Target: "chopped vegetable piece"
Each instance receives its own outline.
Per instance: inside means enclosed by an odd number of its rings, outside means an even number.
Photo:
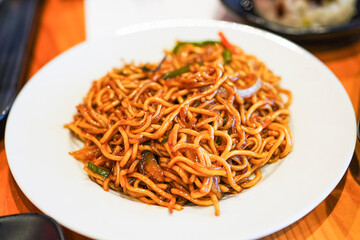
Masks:
[[[88,162],[88,163],[87,167],[92,171],[95,173],[96,173],[104,177],[105,178],[107,178],[109,175],[109,171],[108,171],[97,166],[91,162]]]
[[[227,49],[224,49],[223,53],[222,55],[224,60],[224,64],[226,64],[230,62],[232,57],[232,53],[231,50]]]
[[[164,56],[164,57],[155,69],[153,70],[146,66],[143,66],[142,69],[143,71],[154,72],[158,71],[160,69],[166,58],[166,56]]]
[[[201,103],[201,101],[200,100],[196,100],[193,105],[192,107],[198,107]]]
[[[212,178],[212,182],[213,184],[211,186],[211,192],[213,192],[219,200],[220,199],[222,198],[221,190],[218,183],[219,181],[217,176],[213,176]]]
[[[177,43],[175,47],[174,47],[172,52],[175,54],[180,50],[183,45],[188,44],[192,44],[190,45],[201,47],[209,45],[220,44],[220,42],[219,41],[207,40],[206,41],[198,42],[185,42],[187,41]]]
[[[163,138],[163,140],[159,143],[164,144],[167,142],[168,142],[169,138],[169,135],[167,135],[167,136]]]
[[[226,117],[224,115],[223,121],[223,125],[224,127],[227,123]]]
[[[146,66],[144,66],[143,65],[142,70],[148,72],[153,71],[151,69]]]
[[[245,98],[250,97],[261,88],[262,84],[262,82],[260,78],[257,78],[257,82],[256,80],[255,84],[248,88],[244,89],[237,89],[237,93],[238,93],[240,97]]]
[[[238,54],[239,52],[239,50],[234,45],[230,43],[222,32],[219,32],[219,36],[222,44],[225,48],[230,50],[232,53],[233,54]]]
[[[151,151],[146,151],[148,150],[141,152],[142,158],[140,162],[140,167],[144,175],[148,176],[151,179],[156,182],[164,182],[164,174],[161,168],[158,164],[156,159]]]
[[[171,72],[167,73],[162,76],[163,79],[165,79],[181,75],[182,73],[189,72],[190,70],[190,68],[188,64],[187,66],[177,69]]]
[[[220,146],[222,143],[222,139],[219,135],[216,139],[216,144]]]
[[[101,153],[100,149],[95,145],[90,145],[92,146],[85,147],[79,150],[72,152],[70,152],[70,155],[74,157],[76,159],[82,161],[88,161],[97,158]]]

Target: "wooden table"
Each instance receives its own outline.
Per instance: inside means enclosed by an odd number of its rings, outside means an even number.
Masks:
[[[346,173],[338,185],[325,200],[312,211],[304,217],[290,226],[264,238],[265,239],[360,239],[360,173],[359,160],[354,156]],[[84,4],[82,0],[48,0],[45,4],[31,62],[29,78],[48,62],[62,52],[85,40]],[[356,113],[358,114],[360,91],[360,40],[352,45],[324,52],[312,52],[333,71],[340,80],[349,95]],[[0,216],[28,212],[42,212],[30,202],[17,185],[9,169],[3,139],[0,143]],[[65,228],[66,239],[89,239]],[[355,151],[360,158],[360,148],[358,144]]]

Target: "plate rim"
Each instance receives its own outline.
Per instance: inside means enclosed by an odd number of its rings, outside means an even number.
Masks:
[[[70,49],[59,55],[48,63],[33,76],[24,87],[23,89],[27,88],[32,79],[37,77],[39,72],[40,73],[55,64],[56,64],[56,59],[63,58],[68,54],[87,46],[89,42],[100,42],[104,39],[113,35],[117,36],[126,35],[136,32],[143,31],[149,31],[160,28],[179,27],[190,27],[194,26],[215,27],[219,28],[222,27],[230,28],[234,30],[246,31],[247,33],[260,34],[265,38],[269,38],[279,44],[285,44],[285,48],[291,48],[293,51],[298,52],[312,58],[327,69],[328,73],[332,74],[338,81],[338,82],[342,88],[341,82],[337,78],[320,60],[315,57],[308,51],[292,42],[274,34],[264,30],[241,24],[215,20],[185,19],[173,19],[171,20],[163,20],[137,24],[130,26],[120,28],[110,33],[102,38],[83,42],[76,45]],[[318,196],[318,200],[316,204],[308,209],[299,214],[301,216],[293,216],[293,220],[290,222],[286,222],[279,225],[277,229],[273,229],[263,233],[263,236],[273,233],[291,224],[304,216],[313,209],[324,199],[330,194],[331,190],[329,193]],[[9,166],[16,182],[18,182],[19,178],[13,171],[13,163],[10,159]],[[6,125],[5,136],[5,149],[8,149],[6,138],[9,139],[9,131]],[[62,223],[60,223],[83,235],[85,232],[77,230],[72,227]],[[334,182],[338,183],[344,174],[347,168],[346,166],[343,172]],[[26,193],[26,197],[35,204],[32,198],[30,198],[28,193]],[[17,98],[13,106],[16,110],[17,104]],[[350,164],[351,156],[347,163],[343,163],[347,166]],[[10,111],[9,120],[12,120],[12,111]],[[356,134],[354,130],[354,139],[356,139]],[[355,148],[355,140],[353,146],[349,148]],[[19,183],[20,189],[25,192]],[[351,105],[351,102],[347,94],[346,94],[350,103]],[[334,186],[329,188],[333,189],[336,185]],[[22,90],[19,95],[21,97]],[[345,89],[342,90],[346,93]]]

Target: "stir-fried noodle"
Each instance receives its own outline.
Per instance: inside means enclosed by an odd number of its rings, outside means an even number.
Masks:
[[[165,52],[165,58],[159,63],[125,64],[121,69],[115,69],[93,83],[82,104],[78,105],[74,121],[65,125],[85,144],[83,148],[70,154],[77,159],[83,161],[85,170],[91,179],[101,185],[106,191],[110,188],[122,192],[148,204],[154,204],[166,207],[170,212],[182,209],[184,204],[191,202],[203,206],[215,205],[215,215],[219,215],[219,200],[225,195],[240,192],[257,184],[262,179],[261,167],[285,157],[291,152],[293,145],[291,133],[288,126],[291,100],[291,92],[279,86],[281,78],[268,69],[265,64],[252,55],[247,54],[240,48],[228,42],[224,35],[220,32],[220,41],[188,42],[178,42],[173,50]]]

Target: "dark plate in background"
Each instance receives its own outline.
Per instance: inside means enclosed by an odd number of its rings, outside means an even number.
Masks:
[[[221,0],[222,3],[229,9],[252,25],[272,32],[280,35],[288,39],[296,42],[300,44],[309,44],[321,46],[325,42],[329,45],[337,46],[342,45],[346,45],[360,39],[360,1],[357,1],[357,13],[348,24],[332,27],[323,27],[307,29],[300,29],[283,26],[266,20],[257,14],[254,8],[254,4],[252,0]]]

